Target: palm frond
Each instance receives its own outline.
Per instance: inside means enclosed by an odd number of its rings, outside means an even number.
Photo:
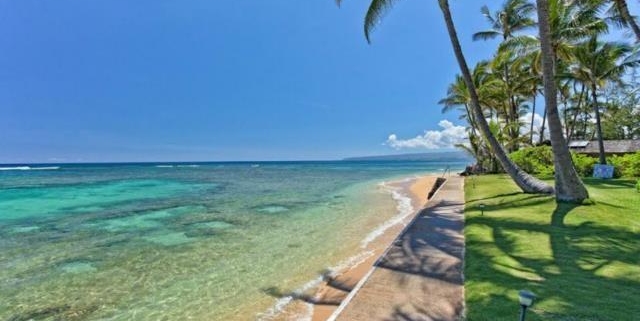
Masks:
[[[368,43],[371,43],[370,35],[371,33],[379,23],[385,14],[392,8],[394,4],[397,0],[372,0],[365,17],[364,28],[365,37]]]
[[[483,31],[477,32],[473,34],[472,38],[474,41],[483,40],[490,40],[502,35],[502,32],[501,32],[494,30],[487,30]]]
[[[483,16],[488,20],[489,24],[493,25],[497,22],[496,21],[491,14],[491,13],[489,9],[486,5],[483,5],[480,10]]]

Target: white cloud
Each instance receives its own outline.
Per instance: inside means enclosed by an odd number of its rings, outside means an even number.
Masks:
[[[520,129],[520,133],[523,135],[528,135],[531,129],[531,125],[532,113],[528,111],[528,113],[520,117],[521,126]],[[543,120],[542,116],[536,113],[533,117],[533,125],[534,123],[533,132],[534,132],[533,139],[536,143],[539,139],[540,128],[542,127]],[[549,138],[548,125],[545,118],[545,138]]]
[[[468,140],[468,136],[464,126],[457,126],[447,120],[441,120],[438,124],[443,130],[426,130],[423,135],[416,136],[416,137],[404,140],[398,138],[396,134],[390,134],[385,144],[396,149],[419,149],[417,148],[429,149],[452,148],[456,144],[464,143]]]

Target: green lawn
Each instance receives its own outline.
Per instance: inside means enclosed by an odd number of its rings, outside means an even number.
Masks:
[[[609,320],[613,321],[640,320],[640,193],[636,192],[634,180],[585,180],[594,204],[579,206],[564,204],[557,206],[553,197],[520,193],[518,188],[505,175],[489,175],[479,177],[467,178],[465,186],[466,202],[465,214],[466,218],[465,291],[468,321],[518,320],[519,307],[517,297],[518,289],[529,289],[540,297],[527,315],[527,321],[542,320],[575,321],[580,320]],[[487,204],[482,216],[479,207],[482,203]]]

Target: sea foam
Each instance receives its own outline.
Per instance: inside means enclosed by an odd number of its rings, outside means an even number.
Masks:
[[[384,182],[378,185],[391,193],[392,198],[396,201],[397,214],[390,219],[380,225],[366,236],[361,243],[361,248],[366,249],[369,244],[383,234],[387,230],[395,225],[402,224],[415,210],[411,203],[412,200],[409,196],[399,192],[400,188],[390,186]],[[363,251],[340,262],[335,266],[328,268],[328,274],[332,276],[362,263],[375,253],[372,251]],[[273,320],[277,316],[282,313],[289,304],[294,301],[294,296],[290,295],[277,299],[273,306],[264,313],[258,316],[258,320],[263,321]],[[320,285],[323,280],[323,276],[310,281],[292,293],[296,294],[303,293],[311,289]],[[299,316],[299,320],[311,320],[313,315],[313,304],[307,303],[307,312],[304,316]],[[415,177],[409,177],[398,182],[406,182],[415,179]]]
[[[361,243],[361,248],[365,248],[373,241],[385,233],[385,231],[394,226],[399,224],[403,224],[407,217],[411,215],[415,210],[411,203],[411,198],[408,196],[399,192],[399,188],[392,187],[383,182],[381,186],[391,192],[392,197],[397,203],[396,210],[397,208],[397,214],[390,219],[380,225],[366,236]]]
[[[265,312],[259,315],[258,316],[257,320],[262,321],[266,321],[273,320],[277,316],[282,313],[287,306],[294,300],[294,296],[301,295],[309,290],[319,286],[323,282],[323,278],[324,277],[320,276],[308,282],[298,289],[293,291],[292,295],[285,296],[277,299],[273,306]],[[310,320],[313,312],[313,307],[307,306],[307,311],[308,315],[300,317],[300,320]]]

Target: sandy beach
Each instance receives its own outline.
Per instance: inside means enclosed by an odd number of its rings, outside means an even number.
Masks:
[[[392,183],[389,185],[402,189],[403,193],[409,194],[412,200],[412,205],[414,209],[414,213],[405,219],[401,224],[397,224],[388,229],[380,236],[370,243],[364,251],[369,251],[373,254],[358,264],[354,265],[343,271],[339,271],[334,275],[326,279],[319,287],[314,296],[314,301],[319,303],[315,304],[311,321],[326,321],[337,308],[340,302],[346,298],[350,290],[354,289],[358,283],[372,269],[375,262],[379,258],[402,231],[404,228],[427,202],[427,195],[435,183],[437,176],[423,176],[412,180]]]

